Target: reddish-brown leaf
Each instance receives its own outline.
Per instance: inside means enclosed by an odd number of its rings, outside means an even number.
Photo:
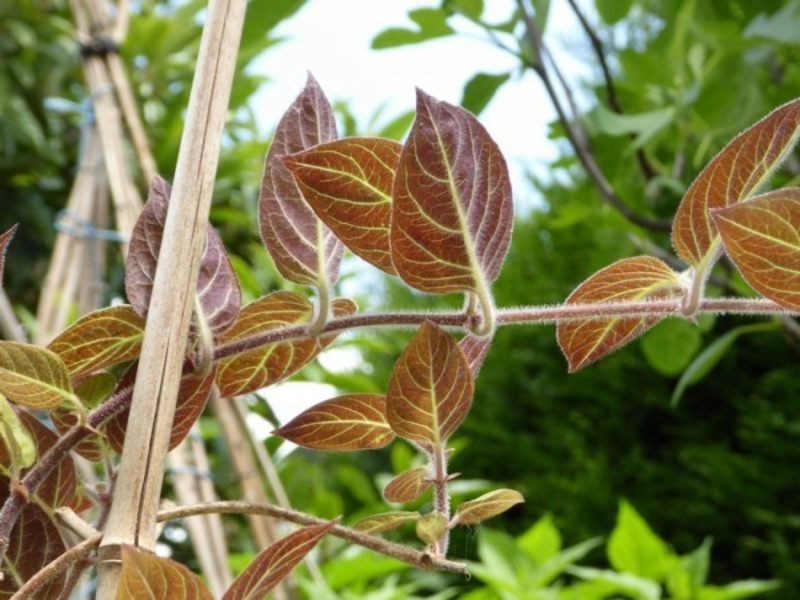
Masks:
[[[303,447],[320,450],[343,451],[351,451],[384,447],[394,439],[395,435],[388,425],[385,413],[385,396],[377,394],[351,394],[338,397],[318,404],[307,410],[273,433]]]
[[[218,365],[216,382],[222,396],[228,397],[252,392],[286,378],[306,364],[335,339],[334,335],[325,335],[317,340],[311,339],[295,340],[265,345],[221,360]],[[295,292],[279,291],[261,298],[244,307],[234,325],[218,339],[218,344],[222,345],[286,326],[308,323],[312,316],[313,308],[307,297]],[[344,299],[335,299],[331,310],[336,317],[354,313],[356,308],[352,301]]]
[[[200,577],[181,564],[139,549],[134,546],[125,544],[121,548],[122,568],[116,600],[213,600],[212,595]]]
[[[492,336],[478,336],[473,334],[469,334],[460,340],[459,344],[467,359],[473,377],[477,377],[480,370],[490,349],[492,341]]]
[[[305,201],[290,171],[282,162],[282,157],[300,152],[321,143],[329,142],[337,138],[332,108],[316,80],[309,74],[305,88],[285,113],[278,125],[266,157],[259,204],[261,236],[279,272],[287,279],[296,283],[318,286],[327,281],[331,283],[337,280],[343,246],[336,237],[319,219]]]
[[[354,525],[354,529],[372,535],[393,530],[407,523],[416,522],[421,516],[419,512],[415,511],[391,511],[370,516],[360,521]]]
[[[615,303],[626,301],[641,301],[679,297],[683,294],[678,274],[662,261],[652,257],[643,256],[623,259],[595,273],[574,290],[564,303],[572,304]],[[557,329],[558,342],[568,361],[570,373],[576,371],[601,358],[628,343],[655,325],[663,317],[609,317],[599,316],[577,321],[559,322]]]
[[[383,494],[384,498],[389,502],[398,503],[403,503],[412,502],[416,500],[432,485],[430,469],[426,467],[418,467],[403,472],[396,476],[384,487]]]
[[[179,389],[170,437],[169,446],[170,451],[176,447],[188,434],[192,426],[201,415],[209,399],[216,371],[212,368],[209,372],[193,372],[187,363],[184,368]],[[106,435],[111,447],[117,452],[121,454],[130,411],[126,409],[108,421],[105,426]],[[118,389],[133,385],[136,377],[136,364],[124,374],[120,381]]]
[[[400,356],[390,378],[387,394],[387,413],[389,424],[397,435],[417,443],[428,451],[444,445],[445,441],[457,428],[466,416],[471,406],[473,391],[473,377],[463,352],[452,337],[433,323],[426,321]]]
[[[136,359],[140,353],[144,327],[144,321],[129,304],[97,310],[87,314],[62,333],[47,346],[62,358],[71,377],[89,373],[114,366],[118,364]]]
[[[148,310],[166,219],[171,186],[160,177],[156,177],[151,186],[148,199],[133,230],[126,263],[125,286],[127,296],[137,314],[145,319]],[[205,323],[215,334],[226,330],[237,317],[241,302],[241,293],[236,276],[219,235],[213,227],[207,225],[205,242],[201,259],[196,290]]]
[[[750,285],[764,296],[789,309],[800,310],[800,188],[786,188],[756,197],[748,201],[711,213],[728,254]]]
[[[18,404],[35,409],[50,409],[66,401],[75,403],[79,400],[74,394],[67,369],[61,358],[52,351],[28,344],[15,342],[1,341],[0,346],[0,392]]]
[[[8,245],[13,237],[18,227],[17,223],[7,231],[0,235],[0,287],[2,287],[5,257]]]
[[[735,138],[707,165],[687,191],[677,211],[673,226],[672,236],[673,244],[679,256],[693,266],[698,266],[714,256],[718,248],[718,236],[711,218],[711,211],[731,206],[753,195],[790,152],[800,133],[800,98],[778,108]]]
[[[260,600],[288,575],[297,565],[335,525],[335,521],[323,524],[305,527],[286,536],[259,553],[253,561],[236,579],[223,596],[221,600]]]
[[[498,275],[510,242],[513,214],[511,187],[506,163],[498,147],[475,117],[463,109],[437,100],[418,90],[416,119],[400,158],[394,183],[391,246],[394,265],[401,278],[411,286],[424,291],[437,293],[484,290]]]
[[[400,143],[391,140],[374,138],[347,138],[318,145],[299,153],[284,157],[283,162],[292,173],[303,196],[316,214],[352,252],[389,274],[396,274],[391,257],[389,235],[392,208],[391,197],[395,171],[402,147]]]
[[[5,599],[9,598],[25,583],[44,567],[67,551],[57,528],[45,511],[34,503],[28,503],[23,509],[10,534],[8,549],[4,558],[3,577],[0,581],[0,598]],[[37,593],[36,600],[54,600],[59,597],[64,585],[65,574],[61,573]],[[0,476],[0,503],[4,503],[8,496],[9,479]]]
[[[502,489],[490,492],[470,501],[462,503],[458,508],[451,523],[451,527],[457,524],[464,525],[476,524],[507,511],[511,507],[524,501],[522,494],[514,490]]]

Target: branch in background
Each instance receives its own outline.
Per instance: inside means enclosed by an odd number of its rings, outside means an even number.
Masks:
[[[525,26],[525,33],[535,58],[535,63],[526,65],[539,76],[557,113],[559,121],[578,158],[599,191],[604,200],[612,206],[625,218],[630,222],[643,228],[655,231],[671,231],[671,220],[653,219],[640,215],[632,209],[618,196],[598,165],[587,144],[582,141],[573,124],[568,117],[548,72],[544,59],[545,52],[540,33],[530,14],[524,4],[523,0],[517,0],[517,4]],[[555,65],[551,58],[551,65]]]

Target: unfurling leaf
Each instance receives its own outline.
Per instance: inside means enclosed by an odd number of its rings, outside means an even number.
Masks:
[[[395,435],[388,425],[385,413],[385,396],[377,394],[351,394],[338,397],[318,404],[305,411],[284,426],[274,431],[275,434],[303,447],[320,450],[349,451],[384,447],[394,439]]]
[[[673,226],[672,235],[673,244],[679,256],[696,268],[715,255],[718,247],[718,236],[711,217],[711,211],[731,206],[752,196],[788,155],[800,134],[800,98],[778,108],[735,138],[707,165],[687,191],[677,211]]]
[[[277,382],[291,375],[306,364],[335,339],[335,335],[329,334],[316,339],[300,339],[263,345],[219,361],[216,381],[222,397],[227,397],[249,393]],[[218,346],[230,343],[283,327],[308,323],[313,313],[313,308],[307,297],[295,292],[279,291],[261,298],[245,306],[233,326],[218,338]],[[333,315],[339,317],[355,313],[356,305],[347,299],[335,299],[332,304]]]
[[[71,377],[81,375],[108,368],[137,358],[140,352],[144,328],[144,321],[129,304],[97,310],[87,314],[53,340],[47,348],[59,355],[64,362]]]
[[[13,237],[18,227],[17,223],[7,231],[0,235],[0,289],[2,285],[5,257],[8,245]]]
[[[305,527],[286,536],[259,553],[251,563],[236,579],[223,596],[221,600],[260,600],[288,575],[295,567],[335,525],[335,521],[323,524]]]
[[[388,502],[399,503],[413,502],[432,485],[430,478],[431,474],[429,468],[425,467],[418,467],[403,472],[396,476],[384,487],[383,496]]]
[[[644,256],[623,259],[595,273],[574,290],[564,303],[569,304],[583,304],[643,301],[682,297],[682,288],[679,275],[659,259]],[[558,342],[568,361],[570,372],[574,372],[603,357],[628,343],[655,325],[663,316],[619,317],[596,316],[577,321],[564,321],[559,323],[557,329]]]
[[[8,452],[9,463],[7,466],[11,474],[18,475],[21,470],[29,467],[35,462],[37,455],[35,442],[32,435],[23,424],[6,398],[0,393],[0,437]]]
[[[401,278],[409,285],[426,292],[441,293],[464,291],[482,293],[498,275],[510,242],[513,214],[511,187],[506,163],[498,147],[475,117],[462,109],[439,101],[418,90],[416,119],[401,155],[394,182],[391,245],[394,265]]]
[[[417,443],[424,449],[431,452],[438,447],[442,447],[447,439],[457,428],[466,416],[471,406],[473,391],[473,377],[463,351],[451,336],[433,323],[426,321],[400,356],[390,378],[387,394],[387,413],[389,424],[397,435]]]
[[[402,147],[400,143],[390,140],[374,138],[347,138],[322,144],[300,153],[284,157],[283,162],[292,173],[303,196],[316,214],[352,252],[389,274],[395,274],[390,249],[389,234],[392,209],[391,198],[395,171]]]
[[[756,197],[746,202],[712,212],[713,218],[728,254],[750,285],[764,296],[789,309],[800,310],[800,188],[786,188]]]
[[[137,314],[145,319],[148,311],[166,219],[171,186],[160,177],[156,177],[151,186],[147,201],[133,229],[126,266],[125,285],[127,297]],[[241,301],[241,292],[234,271],[218,233],[211,225],[207,225],[204,247],[201,257],[196,289],[203,320],[213,333],[217,334],[227,329],[237,316]]]
[[[295,154],[318,144],[332,141],[337,137],[332,108],[316,80],[309,74],[305,88],[285,113],[278,125],[266,157],[259,202],[260,228],[263,241],[279,272],[290,281],[319,287],[337,281],[343,246],[336,237],[319,219],[305,201],[290,171],[282,162],[282,157]]]
[[[416,529],[416,536],[427,545],[434,545],[448,529],[448,521],[444,514],[437,512],[432,512],[424,515],[417,520]]]
[[[200,577],[181,564],[139,549],[134,546],[125,544],[121,548],[122,568],[116,600],[212,600],[212,595]]]
[[[52,351],[23,343],[3,341],[0,345],[0,392],[16,403],[34,409],[50,409],[66,401],[77,404],[78,400],[73,391],[66,366],[60,357]]]
[[[476,524],[507,511],[511,507],[524,501],[522,494],[514,490],[502,489],[490,492],[470,501],[462,503],[458,508],[453,518],[451,526],[456,524],[465,525]]]
[[[393,511],[384,513],[373,515],[362,520],[354,525],[354,529],[372,535],[396,529],[404,524],[417,521],[421,516],[419,512],[415,511]]]

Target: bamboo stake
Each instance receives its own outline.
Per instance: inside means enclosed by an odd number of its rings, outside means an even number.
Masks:
[[[196,282],[221,142],[246,6],[246,0],[217,0],[209,3],[177,166],[174,186],[166,220],[131,408],[136,417],[129,422],[112,505],[100,550],[98,600],[113,600],[120,577],[119,545],[128,543],[152,550],[155,544],[155,524],[162,481],[164,460],[171,430],[195,291]]]

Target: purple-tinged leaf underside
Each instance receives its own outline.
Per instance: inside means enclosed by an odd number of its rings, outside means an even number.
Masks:
[[[316,80],[309,74],[305,88],[285,113],[279,123],[266,156],[259,202],[259,213],[261,236],[269,253],[282,276],[296,283],[317,286],[335,282],[338,278],[339,265],[343,252],[342,244],[314,213],[303,197],[289,169],[283,164],[282,157],[295,154],[322,143],[330,142],[337,137],[332,108]]]
[[[53,340],[47,348],[62,358],[71,378],[111,367],[138,358],[140,352],[144,329],[144,321],[130,305],[123,305],[98,310],[87,314]]]
[[[602,304],[628,301],[633,302],[681,297],[683,292],[678,274],[662,261],[652,257],[643,256],[623,259],[604,268],[591,276],[572,292],[564,304]],[[557,327],[558,342],[568,361],[570,373],[576,371],[620,348],[648,330],[661,320],[662,316],[643,317],[588,317],[582,320],[560,322]]]
[[[469,525],[476,524],[503,513],[515,505],[524,502],[522,494],[515,490],[505,489],[500,489],[485,494],[473,500],[462,503],[458,508],[451,523],[462,525]]]
[[[396,503],[406,503],[415,501],[432,485],[430,469],[427,467],[417,467],[403,472],[394,477],[384,488],[383,493],[384,498],[389,502]]]
[[[464,353],[474,378],[477,376],[491,347],[492,340],[492,336],[479,336],[472,334],[468,334],[459,341],[459,345]]]
[[[223,596],[221,600],[260,600],[281,582],[335,525],[335,521],[323,524],[305,527],[286,536],[259,553],[251,563],[236,579]]]
[[[510,242],[513,217],[512,195],[507,166],[499,148],[476,118],[463,109],[437,100],[418,90],[416,119],[400,157],[394,183],[391,244],[394,265],[400,277],[412,287],[431,293],[463,292],[482,292],[498,275]]]
[[[800,134],[800,99],[796,99],[778,108],[735,138],[707,165],[687,191],[676,213],[672,233],[672,241],[678,255],[688,263],[696,267],[713,257],[718,247],[718,236],[711,217],[711,211],[724,208],[745,200],[756,192],[788,155]]]
[[[746,281],[763,296],[791,310],[800,310],[800,188],[783,188],[727,208],[713,211],[712,215],[726,250]]]
[[[385,396],[377,394],[349,394],[320,403],[308,409],[273,433],[305,448],[334,451],[352,451],[384,447],[394,439],[395,435],[388,425],[385,412]]]
[[[2,288],[5,258],[8,245],[12,239],[18,228],[18,224],[16,224],[2,234],[0,236],[0,288]]]
[[[301,339],[264,345],[232,356],[219,361],[216,380],[221,396],[228,397],[253,392],[288,377],[310,361],[335,339],[335,335],[329,334],[316,339]],[[295,292],[279,291],[261,298],[245,306],[233,326],[218,338],[218,345],[222,345],[284,327],[309,323],[313,313],[313,307],[307,297]],[[357,306],[348,299],[335,299],[331,305],[334,316],[339,317],[354,313]]]
[[[421,516],[419,512],[415,511],[391,511],[370,516],[363,519],[354,525],[354,529],[370,535],[374,535],[395,529],[407,523],[416,522]]]
[[[387,413],[389,424],[397,435],[417,443],[424,449],[430,452],[443,446],[446,440],[457,428],[466,416],[471,406],[473,391],[473,378],[463,351],[450,335],[430,321],[426,321],[400,356],[390,377],[387,394]]]
[[[392,261],[389,235],[392,210],[392,189],[394,176],[402,145],[395,141],[376,138],[346,138],[318,145],[297,154],[283,157],[283,162],[293,175],[303,196],[316,214],[335,235],[354,253],[386,273],[396,274]]]
[[[213,600],[212,595],[200,577],[181,564],[166,558],[160,557],[131,545],[124,544],[121,548],[122,567],[116,600]]]
[[[78,399],[73,391],[67,369],[61,358],[52,351],[28,344],[16,342],[1,341],[0,346],[0,392],[16,403],[34,409],[50,409],[64,402],[76,403]]]
[[[149,308],[171,191],[171,186],[160,177],[156,177],[151,186],[147,202],[141,212],[133,231],[126,262],[125,285],[127,297],[136,313],[145,320]],[[196,289],[203,320],[215,335],[223,332],[232,324],[239,312],[241,301],[241,293],[236,276],[219,235],[211,225],[207,225],[204,247],[201,257]]]

